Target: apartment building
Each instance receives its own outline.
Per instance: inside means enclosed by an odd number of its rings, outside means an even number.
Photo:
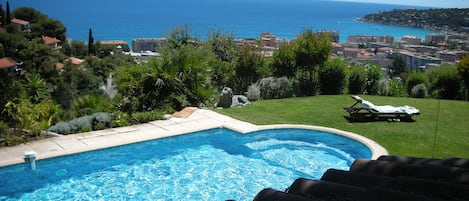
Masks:
[[[165,38],[138,38],[132,40],[132,48],[133,52],[145,52],[147,51],[156,52],[156,50],[164,45],[167,41],[167,39]]]

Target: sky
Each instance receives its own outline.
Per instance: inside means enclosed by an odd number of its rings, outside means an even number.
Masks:
[[[447,8],[469,8],[469,0],[334,0],[337,1],[360,2],[371,3],[375,3],[390,4],[399,5],[418,6],[426,7]]]

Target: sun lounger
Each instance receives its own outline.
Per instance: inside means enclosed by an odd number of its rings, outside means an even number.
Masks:
[[[382,106],[377,106],[370,102],[362,99],[361,97],[355,95],[350,97],[356,101],[351,107],[344,108],[350,115],[353,119],[367,117],[378,119],[380,118],[384,118],[399,119],[403,118],[410,119],[414,115],[419,115],[420,111],[414,107],[408,106],[403,106],[397,107],[388,105]]]

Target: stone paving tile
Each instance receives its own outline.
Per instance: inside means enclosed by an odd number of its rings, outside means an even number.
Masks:
[[[153,121],[149,123],[149,124],[160,127],[164,127],[166,126],[178,124],[176,122],[169,120],[159,120],[157,121]]]
[[[28,145],[30,149],[29,151],[34,151],[39,154],[50,152],[61,151],[59,150],[64,150],[64,147],[62,147],[53,141],[49,139],[45,140],[43,140],[35,142],[28,144]],[[28,151],[27,149],[26,151]]]
[[[0,157],[3,161],[3,159],[8,159],[17,158],[17,155],[23,156],[25,151],[29,149],[29,146],[27,145],[22,144],[17,146],[4,148],[0,149]]]
[[[120,132],[113,129],[107,129],[105,130],[93,131],[85,133],[75,134],[76,138],[81,139],[91,138],[96,137],[102,136],[116,134]]]
[[[88,145],[79,139],[81,138],[77,138],[77,136],[65,136],[63,137],[59,137],[51,138],[50,140],[58,145],[63,148],[70,149],[74,149],[80,147],[84,147]]]
[[[133,126],[129,126],[125,127],[114,128],[110,129],[113,130],[119,133],[126,132],[130,132],[140,130],[137,127]]]

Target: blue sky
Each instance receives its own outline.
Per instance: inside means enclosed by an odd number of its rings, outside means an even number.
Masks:
[[[430,7],[453,8],[469,8],[469,0],[334,0],[337,1],[344,1],[355,2],[376,3],[390,4],[399,5],[417,6]]]

